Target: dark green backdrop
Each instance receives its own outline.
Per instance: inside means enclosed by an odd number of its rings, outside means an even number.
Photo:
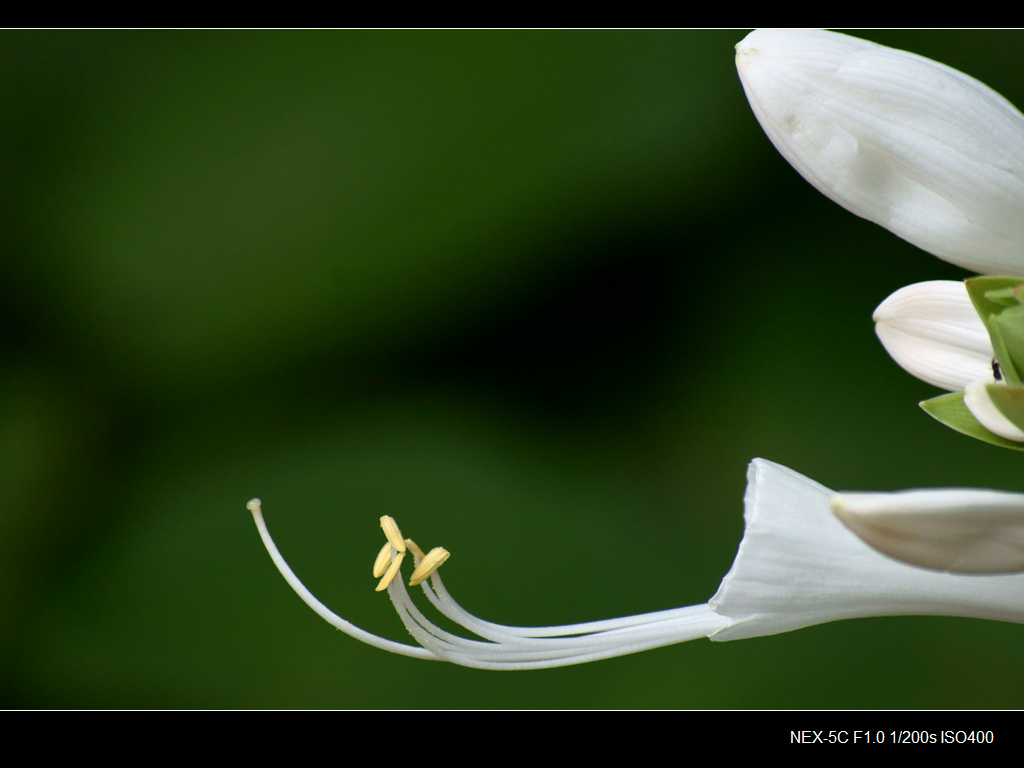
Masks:
[[[965,274],[838,208],[802,181],[774,151],[750,112],[734,69],[732,47],[746,31],[682,32],[5,32],[0,46],[0,707],[1024,707],[1024,627],[961,619],[899,618],[847,621],[769,638],[718,644],[701,641],[580,667],[504,675],[406,659],[365,647],[328,627],[295,597],[266,557],[244,503],[258,494],[283,553],[318,597],[353,622],[394,639],[409,639],[370,575],[385,513],[422,545],[448,547],[445,582],[465,606],[488,620],[526,624],[575,622],[703,602],[714,592],[740,541],[746,462],[758,455],[787,465],[833,488],[871,490],[942,484],[1024,489],[1020,456],[958,436],[929,419],[915,404],[936,391],[899,370],[876,341],[869,316],[879,301],[904,284]],[[1019,32],[864,32],[864,36],[960,67],[1023,105]]]

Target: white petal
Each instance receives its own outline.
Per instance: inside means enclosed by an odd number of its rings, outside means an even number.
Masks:
[[[982,273],[1024,275],[1024,116],[1007,100],[981,82],[933,60],[844,35],[820,30],[756,30],[737,45],[737,66],[745,92],[759,122],[778,150],[812,185],[848,210],[883,226],[904,239],[948,261]]]
[[[1024,575],[970,576],[931,571],[897,562],[868,546],[832,514],[829,503],[835,492],[789,469],[758,458],[750,464],[745,502],[745,532],[734,564],[709,604],[716,612],[733,620],[732,624],[711,635],[712,640],[728,640],[774,634],[825,622],[856,617],[916,614],[962,616],[1024,622]]]
[[[960,391],[972,382],[983,379],[994,381],[992,366],[994,354],[990,338],[968,295],[965,284],[957,281],[929,281],[904,287],[887,298],[874,312],[875,330],[885,349],[904,370],[930,384],[951,391]]]
[[[1024,571],[1024,494],[972,489],[930,489],[883,493],[844,493],[831,499],[831,509],[845,525],[871,546],[896,559],[927,568],[963,573],[1008,573]]]
[[[1024,432],[999,411],[989,395],[986,388],[990,381],[982,380],[972,383],[965,388],[964,395],[964,403],[979,422],[992,433],[1010,440],[1019,442],[1024,441]]]

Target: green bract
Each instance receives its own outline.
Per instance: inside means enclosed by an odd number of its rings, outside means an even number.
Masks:
[[[964,401],[964,392],[957,392],[943,395],[921,402],[920,406],[930,415],[941,423],[961,433],[998,446],[1017,450],[1024,451],[1024,444],[1001,437],[993,433],[983,426],[967,407]]]
[[[1020,302],[1021,290],[1024,286],[1024,280],[1010,277],[976,277],[965,281],[969,295],[989,334],[1004,379],[1007,383],[1019,385],[1023,382],[1021,374],[1024,370],[1024,306]]]

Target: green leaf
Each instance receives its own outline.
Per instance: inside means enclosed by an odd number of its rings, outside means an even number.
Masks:
[[[1006,439],[994,434],[981,425],[965,405],[963,391],[940,396],[921,402],[920,406],[931,416],[941,423],[961,433],[1000,447],[1009,448],[1020,451],[1024,451],[1024,443],[1019,443]]]
[[[990,336],[996,356],[1005,379],[1012,384],[1022,384],[1022,369],[1024,365],[1024,338],[1018,338],[1023,333],[1015,327],[1023,321],[1017,315],[1019,310],[1024,309],[1018,302],[1016,291],[1024,282],[1021,278],[983,276],[969,279],[965,281],[969,295]],[[1006,312],[1013,313],[1004,324],[998,319]],[[1008,330],[1011,337],[1008,341],[1003,334]]]
[[[1008,386],[1001,384],[988,384],[986,389],[992,401],[1000,413],[1020,429],[1024,430],[1024,387]]]

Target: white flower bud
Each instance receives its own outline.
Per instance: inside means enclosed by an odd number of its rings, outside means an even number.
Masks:
[[[978,422],[992,433],[1009,440],[1020,442],[1024,442],[1024,432],[1002,413],[992,400],[986,387],[991,381],[981,380],[970,384],[964,390],[964,403]]]
[[[989,574],[1024,571],[1024,494],[974,489],[924,489],[887,493],[844,493],[831,498],[830,505],[835,515],[852,531],[870,546],[898,560],[927,568],[958,573]]]
[[[876,333],[886,350],[903,369],[925,382],[950,391],[962,391],[968,384],[979,380],[994,381],[993,366],[994,352],[989,335],[971,301],[964,283],[956,281],[929,281],[904,287],[894,293],[878,306],[873,315]]]
[[[817,189],[855,214],[883,226],[909,242],[945,260],[985,274],[1024,275],[1024,117],[1010,102],[977,80],[933,60],[840,34],[818,30],[756,30],[737,45],[737,68],[748,99],[759,122],[780,153]]]

